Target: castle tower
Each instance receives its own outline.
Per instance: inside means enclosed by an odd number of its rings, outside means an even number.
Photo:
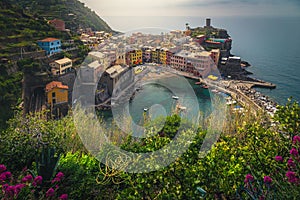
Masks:
[[[206,18],[206,27],[211,27],[211,19],[210,18]]]

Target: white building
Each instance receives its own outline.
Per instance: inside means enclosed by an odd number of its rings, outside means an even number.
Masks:
[[[72,67],[72,60],[68,58],[62,58],[64,59],[55,60],[55,61],[50,63],[51,71],[53,75],[60,75],[64,74],[69,71],[71,71]]]

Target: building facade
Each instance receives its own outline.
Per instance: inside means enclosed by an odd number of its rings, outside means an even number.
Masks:
[[[61,75],[66,73],[72,70],[72,60],[68,58],[62,58],[64,59],[55,60],[55,61],[50,63],[51,71],[53,75]]]
[[[45,88],[47,100],[48,105],[49,105],[52,107],[58,104],[65,103],[69,102],[68,101],[68,86],[64,85],[60,82],[56,81],[52,81],[46,85],[46,90]]]
[[[66,30],[65,27],[65,22],[63,20],[57,19],[52,20],[48,21],[49,24],[53,26],[56,30],[60,31],[64,31]]]
[[[54,38],[45,38],[47,39],[40,40],[37,42],[40,47],[44,50],[45,50],[47,55],[52,55],[56,53],[58,53],[62,51],[61,46],[61,40]]]

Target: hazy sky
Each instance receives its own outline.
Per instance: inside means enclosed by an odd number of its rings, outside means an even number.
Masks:
[[[93,10],[97,12],[100,16],[209,16],[213,17],[216,16],[226,16],[237,15],[256,16],[260,15],[275,16],[286,16],[295,15],[300,16],[300,0],[80,0]]]

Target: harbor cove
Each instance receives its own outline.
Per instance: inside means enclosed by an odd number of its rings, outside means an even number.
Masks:
[[[7,200],[103,200],[155,200],[187,200],[191,199],[224,200],[300,200],[300,86],[300,3],[294,0],[279,1],[255,0],[152,0],[7,0],[0,3],[0,199]]]

